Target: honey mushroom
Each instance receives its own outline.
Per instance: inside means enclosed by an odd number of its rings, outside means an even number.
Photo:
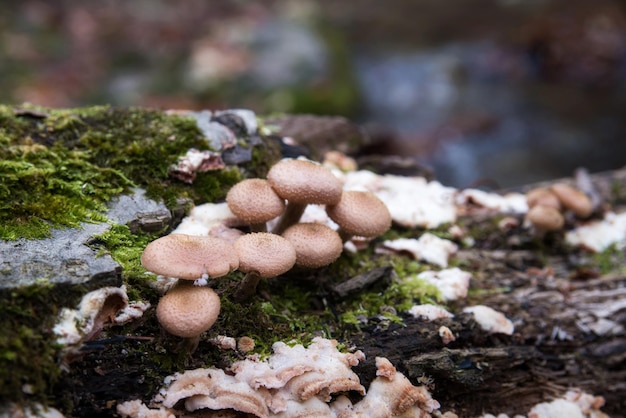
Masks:
[[[239,259],[239,270],[246,273],[234,294],[234,300],[239,303],[246,302],[256,291],[257,286],[261,278],[270,278],[278,276],[286,272],[292,268],[296,261],[296,252],[292,244],[286,239],[279,235],[269,233],[259,232],[244,235],[237,239],[233,245]]]
[[[144,250],[141,257],[141,264],[149,271],[159,275],[186,280],[203,280],[223,276],[236,269],[240,263],[232,245],[228,242],[218,238],[206,236],[198,236],[183,234],[170,234],[159,238],[149,243]]]
[[[183,338],[189,352],[195,351],[200,340],[201,334],[209,329],[216,321],[219,315],[221,306],[220,299],[214,290],[208,287],[197,287],[187,281],[178,283],[163,296],[158,303],[156,313],[159,324],[170,334]]]
[[[526,219],[533,225],[535,232],[535,236],[538,238],[543,238],[547,232],[556,231],[560,230],[564,224],[564,219],[560,211],[550,206],[537,205],[531,208],[526,215]]]
[[[392,220],[391,215],[387,207],[374,193],[361,191],[346,191],[342,193],[340,200],[337,204],[327,206],[326,211],[329,216],[340,228],[338,232],[344,243],[349,240],[354,236],[358,236],[368,238],[372,238],[381,235],[390,228]]]
[[[313,269],[322,267],[332,263],[340,256],[343,250],[343,243],[338,233],[331,228],[325,225],[317,223],[298,223],[288,228],[282,235],[285,238],[294,246],[296,253],[296,266]]]
[[[591,216],[593,209],[593,205],[591,200],[585,193],[574,187],[564,183],[557,183],[552,185],[550,189],[557,197],[565,209],[569,210],[578,217],[583,219]]]
[[[227,194],[226,199],[226,203],[235,216],[244,221],[250,224],[250,228],[252,232],[267,232],[266,223],[282,214],[285,210],[286,205],[284,199],[278,196],[272,188],[267,180],[261,179],[246,179],[234,185]]]
[[[219,277],[227,274],[238,267],[239,260],[232,245],[226,241],[212,237],[181,234],[169,234],[149,243],[144,250],[141,257],[141,263],[148,271],[165,276],[179,279],[175,286],[168,291],[160,300],[157,306],[157,319],[162,327],[169,333],[183,338],[189,352],[195,351],[202,333],[210,328],[216,322],[220,309],[220,299],[213,289],[205,286],[194,286],[194,284],[201,284],[209,278]]]
[[[308,160],[292,160],[281,160],[268,171],[267,179],[276,194],[287,201],[287,205],[285,211],[274,228],[272,232],[280,235],[290,226],[298,222],[308,204],[332,205],[338,203],[341,198],[342,190],[342,183],[331,171],[319,164]]]

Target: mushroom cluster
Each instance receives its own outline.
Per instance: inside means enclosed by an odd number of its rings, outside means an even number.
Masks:
[[[243,302],[255,293],[257,284],[261,278],[275,277],[288,271],[294,266],[305,268],[320,268],[333,262],[341,255],[344,243],[354,236],[373,238],[385,232],[391,225],[391,216],[386,205],[373,193],[361,191],[344,191],[342,182],[331,170],[313,161],[301,159],[285,159],[271,167],[266,179],[247,179],[232,187],[226,196],[226,203],[234,215],[249,226],[251,233],[242,236],[233,243],[240,260],[239,270],[247,273],[234,296],[236,302]],[[327,216],[338,225],[338,231],[323,223],[299,222],[308,205],[324,206]],[[267,223],[276,219],[274,227],[268,232]]]
[[[548,188],[538,188],[530,190],[526,195],[527,202],[529,210],[526,215],[526,220],[533,226],[536,237],[541,238],[548,232],[561,230],[564,226],[565,222],[565,215],[571,214],[577,218],[584,219],[590,217],[594,209],[591,199],[587,195],[577,188],[564,183],[557,183]]]
[[[260,279],[280,276],[296,266],[303,268],[320,268],[333,262],[341,255],[344,243],[353,236],[372,238],[385,232],[391,225],[391,217],[386,205],[371,192],[355,191],[344,191],[341,181],[328,169],[313,161],[287,159],[279,162],[270,169],[267,179],[247,179],[232,187],[225,198],[231,212],[249,228],[250,232],[239,236],[231,242],[214,236],[192,235],[176,232],[157,239],[149,244],[142,253],[141,262],[146,269],[158,275],[178,279],[159,302],[157,309],[157,318],[162,327],[171,334],[184,338],[192,352],[197,345],[200,335],[211,327],[217,319],[220,311],[220,299],[213,289],[206,287],[209,278],[218,278],[238,269],[246,274],[234,294],[234,301],[241,303],[249,299],[255,292]],[[299,221],[307,205],[325,205],[326,214],[339,226],[337,231],[326,224]],[[268,233],[267,222],[274,219],[279,219],[272,231]]]

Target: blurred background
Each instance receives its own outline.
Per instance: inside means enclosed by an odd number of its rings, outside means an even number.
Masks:
[[[448,186],[465,187],[482,183],[508,187],[572,174],[581,165],[593,172],[621,168],[626,162],[626,3],[618,0],[364,0],[338,1],[281,0],[249,1],[99,0],[0,0],[0,103],[32,103],[56,108],[100,104],[177,109],[249,108],[261,114],[285,112],[346,116],[362,125],[371,136],[376,153],[408,156],[433,169],[437,178]]]

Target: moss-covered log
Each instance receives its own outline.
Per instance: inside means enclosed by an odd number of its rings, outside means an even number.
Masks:
[[[262,282],[253,303],[238,305],[230,298],[243,273],[235,272],[211,283],[221,297],[223,310],[216,326],[206,333],[192,357],[179,348],[180,340],[162,333],[151,308],[141,318],[123,326],[112,326],[85,343],[70,364],[61,364],[61,348],[51,330],[62,307],[74,308],[91,284],[69,284],[62,278],[43,275],[30,286],[2,286],[0,294],[0,383],[0,404],[41,402],[57,408],[68,416],[110,416],[117,402],[132,399],[149,400],[161,385],[165,376],[184,369],[209,366],[226,367],[242,353],[219,350],[209,341],[218,335],[249,336],[256,340],[255,352],[265,355],[277,340],[306,342],[316,335],[336,338],[347,347],[354,345],[365,352],[368,360],[356,368],[366,386],[374,376],[374,357],[385,356],[415,383],[428,384],[443,410],[453,410],[463,417],[489,412],[526,413],[532,404],[560,395],[569,387],[578,387],[607,399],[606,412],[617,418],[626,408],[623,394],[626,369],[624,350],[624,251],[614,247],[596,255],[566,245],[561,234],[552,234],[540,242],[520,226],[503,230],[498,224],[503,216],[494,217],[482,211],[470,211],[457,221],[475,242],[457,253],[450,263],[473,273],[469,298],[447,304],[449,309],[459,313],[465,305],[485,304],[498,309],[515,323],[513,336],[483,332],[469,313],[428,323],[404,314],[411,304],[442,301],[436,288],[423,282],[397,280],[427,270],[427,264],[396,254],[377,254],[372,248],[383,239],[420,236],[424,230],[396,227],[361,252],[344,254],[333,265],[316,271],[293,271],[283,277]],[[146,243],[168,231],[192,204],[220,201],[229,187],[244,177],[262,176],[281,153],[280,132],[251,138],[239,131],[236,146],[252,150],[251,159],[199,174],[191,184],[169,175],[170,168],[190,147],[208,151],[210,146],[194,118],[144,109],[115,109],[106,107],[66,110],[0,106],[0,239],[21,245],[50,236],[54,231],[104,222],[107,227],[84,243],[96,257],[109,257],[121,267],[109,285],[125,284],[131,300],[149,301],[154,307],[159,297],[138,260]],[[146,196],[164,204],[171,217],[157,228],[145,230],[132,223],[112,221],[111,205],[121,196],[135,196],[136,190],[147,190]],[[626,170],[592,176],[607,206],[620,211],[626,202]],[[457,339],[445,346],[438,331],[444,324]],[[431,232],[450,238],[448,225]],[[601,328],[601,319],[613,322],[615,330]],[[0,274],[8,277],[7,263],[2,260]],[[307,126],[316,121],[307,117]]]

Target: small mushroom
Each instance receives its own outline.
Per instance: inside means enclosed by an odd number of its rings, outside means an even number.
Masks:
[[[197,287],[188,282],[180,282],[159,300],[156,312],[157,318],[161,326],[169,333],[186,339],[190,351],[193,352],[197,346],[201,334],[212,326],[217,320],[220,310],[220,299],[214,290],[208,287]]]
[[[267,180],[254,178],[243,180],[232,187],[229,191],[226,197],[226,201],[231,211],[240,219],[250,224],[252,232],[266,232],[266,222],[281,215],[284,211],[286,205],[284,200],[278,196]]]
[[[326,206],[326,211],[330,218],[340,226],[339,234],[344,242],[349,240],[353,236],[358,236],[371,238],[382,234],[390,228],[392,219],[388,207],[374,193],[361,191],[344,191],[338,204]]]
[[[188,280],[196,280],[200,278],[219,277],[227,274],[238,267],[239,261],[232,245],[226,241],[218,238],[203,236],[197,236],[182,234],[169,234],[153,241],[146,246],[141,257],[141,263],[147,270],[160,275]]]
[[[267,175],[267,179],[271,186],[280,197],[287,200],[287,208],[272,232],[280,234],[290,226],[298,222],[308,204],[332,205],[339,202],[342,192],[342,183],[331,171],[319,164],[308,160],[283,160],[272,166]]]
[[[330,264],[340,256],[343,250],[343,243],[338,233],[331,228],[325,225],[317,223],[298,223],[288,228],[282,235],[285,238],[291,242],[295,249],[296,253],[296,265],[305,268],[318,268]]]
[[[246,273],[234,295],[235,302],[242,302],[250,298],[254,293],[261,278],[268,278],[275,277],[286,272],[294,266],[296,259],[296,252],[292,244],[286,239],[281,236],[270,233],[259,232],[244,235],[237,239],[233,245],[236,252],[239,258],[239,270]]]
[[[531,208],[526,215],[526,219],[534,226],[536,237],[541,238],[548,232],[561,230],[564,224],[564,219],[561,213],[556,209],[549,206],[538,205]]]
[[[242,336],[237,342],[237,348],[240,352],[245,353],[247,353],[251,351],[255,348],[255,340],[247,336]]]
[[[551,190],[558,198],[564,208],[570,211],[580,218],[587,218],[593,213],[593,205],[591,200],[585,193],[574,187],[564,183],[557,183],[551,186]]]
[[[535,188],[526,193],[526,197],[527,203],[529,208],[539,205],[552,207],[558,210],[561,210],[561,203],[559,199],[556,194],[549,189],[545,188]]]

